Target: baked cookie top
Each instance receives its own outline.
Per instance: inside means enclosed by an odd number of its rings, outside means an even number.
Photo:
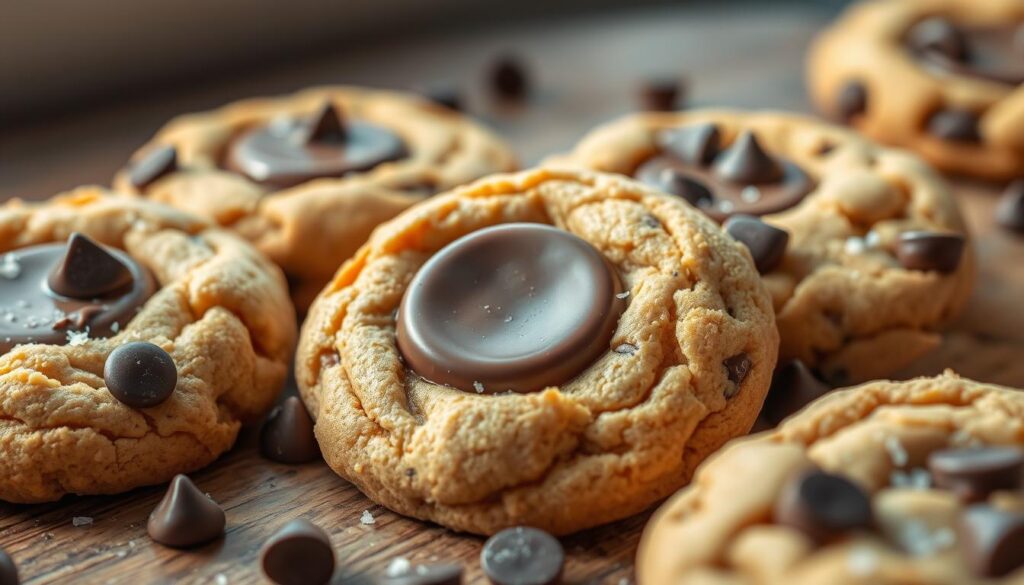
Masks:
[[[1020,489],[1024,459],[1024,393],[1014,389],[981,384],[949,374],[904,382],[874,382],[825,396],[769,434],[733,442],[699,469],[693,483],[668,501],[647,525],[638,554],[638,575],[640,584],[775,584],[918,583],[924,585],[1019,582],[1024,575],[1024,498]]]
[[[941,339],[934,329],[955,315],[967,300],[974,277],[974,261],[963,222],[953,196],[941,178],[915,157],[877,146],[844,129],[793,114],[720,110],[634,114],[594,130],[569,153],[552,161],[634,176],[668,193],[676,194],[721,221],[732,235],[749,245],[771,295],[781,336],[780,360],[799,359],[836,385],[886,375],[938,345]]]
[[[807,72],[809,89],[819,108],[882,142],[912,149],[942,170],[996,180],[1024,176],[1024,61],[1020,56],[1024,50],[1024,4],[1017,0],[898,0],[861,2],[851,6],[839,20],[819,36],[810,50]]]
[[[15,201],[0,207],[0,290],[5,291],[0,306],[0,342],[0,499],[17,502],[50,501],[67,494],[112,493],[163,481],[211,462],[231,446],[242,421],[254,420],[269,408],[283,384],[296,336],[295,318],[281,271],[240,238],[176,210],[139,199],[113,196],[99,188],[86,186],[37,205]]]
[[[727,440],[748,431],[759,410],[775,364],[777,341],[770,301],[745,250],[700,213],[676,199],[621,177],[587,171],[545,168],[511,175],[497,175],[424,202],[380,227],[365,246],[342,267],[311,308],[301,336],[296,371],[301,393],[316,421],[316,433],[327,463],[375,500],[399,512],[469,532],[490,533],[521,523],[564,534],[633,514],[682,485],[700,460]],[[578,352],[589,354],[583,363],[573,359]]]
[[[410,94],[337,86],[310,89],[288,96],[240,101],[212,111],[181,116],[166,124],[113,181],[119,191],[140,194],[211,219],[242,234],[294,277],[319,279],[318,291],[342,261],[352,255],[376,225],[423,198],[494,172],[513,170],[516,161],[507,147],[494,135],[457,112]]]

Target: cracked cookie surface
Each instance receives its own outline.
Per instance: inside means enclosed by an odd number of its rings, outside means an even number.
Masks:
[[[464,531],[487,534],[523,523],[563,534],[632,515],[686,483],[696,464],[726,441],[749,430],[762,403],[775,364],[777,341],[770,301],[746,252],[699,212],[677,200],[622,177],[585,171],[543,169],[511,175],[497,175],[425,202],[380,227],[314,302],[302,331],[295,369],[301,393],[316,421],[316,434],[328,465],[376,501],[396,511]],[[622,281],[628,302],[606,349],[569,382],[534,392],[490,394],[464,391],[424,381],[404,365],[396,341],[396,312],[412,278],[427,260],[456,239],[492,226],[525,222],[551,225],[582,238],[602,254]],[[726,361],[744,354],[749,368],[736,384]]]
[[[974,260],[969,241],[953,271],[907,269],[896,255],[902,233],[921,231],[967,236],[966,229],[952,194],[942,179],[916,157],[872,144],[849,131],[793,114],[718,110],[632,115],[597,129],[580,141],[571,153],[551,160],[631,176],[659,151],[663,133],[709,124],[719,129],[723,153],[745,130],[754,134],[766,152],[796,164],[814,181],[811,190],[793,207],[761,215],[763,222],[789,232],[788,244],[780,262],[762,275],[773,299],[781,340],[780,360],[799,359],[836,385],[886,376],[937,346],[942,341],[937,329],[957,313],[967,301],[974,278]]]
[[[98,188],[81,188],[38,205],[14,201],[0,208],[0,252],[66,240],[75,231],[128,254],[152,273],[158,288],[133,317],[111,337],[80,338],[66,345],[23,344],[0,355],[0,499],[15,502],[53,501],[66,494],[109,494],[160,482],[209,464],[232,445],[242,422],[254,420],[270,407],[283,384],[296,334],[295,318],[281,271],[237,236],[168,207],[141,200],[113,196]],[[104,385],[104,364],[113,350],[135,340],[153,343],[169,353],[177,367],[177,384],[171,397],[157,407],[134,409],[117,400]]]

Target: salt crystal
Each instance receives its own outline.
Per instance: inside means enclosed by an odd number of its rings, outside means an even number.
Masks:
[[[119,323],[115,321],[111,326],[111,330],[114,334],[118,333],[120,328],[120,324]]]
[[[91,526],[93,523],[93,518],[85,516],[75,516],[72,520],[73,527]]]
[[[360,519],[360,523],[364,525],[371,525],[375,524],[376,520],[375,519],[369,510],[365,510],[362,514]]]
[[[751,185],[743,188],[740,195],[741,199],[745,202],[750,203],[755,203],[761,199],[762,195],[760,191],[757,187]]]
[[[482,394],[485,390],[483,384],[477,381],[473,381],[473,386],[476,392]]]
[[[87,326],[84,331],[68,331],[66,334],[68,345],[73,346],[77,346],[85,344],[89,339],[89,329]]]
[[[411,572],[412,566],[411,562],[407,559],[403,557],[397,557],[390,562],[385,571],[386,577],[393,578],[407,575]]]
[[[215,578],[215,585],[228,585],[229,581],[226,575],[222,573],[218,573]]]
[[[873,230],[871,230],[865,235],[864,240],[866,244],[869,248],[877,248],[881,243],[881,237],[879,233]]]
[[[0,261],[0,276],[9,279],[15,279],[21,274],[21,267],[16,257],[12,254],[9,253],[4,255],[2,261]]]
[[[851,237],[846,239],[844,246],[844,249],[847,254],[854,255],[863,253],[867,247],[864,240],[858,237]]]
[[[616,298],[620,299],[624,299],[630,296],[630,291],[624,291],[624,292],[616,294]]]
[[[887,436],[884,442],[885,447],[894,466],[899,467],[903,467],[908,463],[909,455],[897,436]]]
[[[847,557],[847,567],[852,575],[859,576],[869,576],[877,572],[879,559],[876,552],[868,548],[859,547],[852,550]]]

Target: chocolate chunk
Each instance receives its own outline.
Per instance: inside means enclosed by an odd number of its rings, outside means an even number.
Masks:
[[[272,581],[280,585],[320,585],[329,582],[334,572],[335,564],[334,553],[329,536],[321,529],[306,519],[297,519],[288,523],[268,539],[261,549],[261,563],[264,574]]]
[[[908,34],[908,42],[911,47],[919,51],[937,52],[949,59],[960,61],[966,60],[968,53],[968,46],[965,37],[949,20],[939,17],[932,17],[921,21],[912,27]]]
[[[644,109],[650,111],[674,111],[684,90],[684,85],[678,78],[654,78],[644,83],[640,92],[641,104]]]
[[[153,149],[140,159],[131,165],[128,176],[130,184],[141,191],[157,180],[177,170],[177,153],[175,147],[168,145],[162,145]]]
[[[94,299],[129,286],[133,279],[132,273],[128,266],[100,245],[81,233],[75,232],[70,236],[64,257],[53,269],[48,278],[48,283],[51,290],[63,296],[75,299]]]
[[[968,564],[978,576],[995,578],[1005,576],[1024,565],[1024,515],[1002,510],[982,503],[966,508],[961,517],[958,528],[958,539]]]
[[[107,358],[104,368],[104,380],[110,393],[121,402],[133,408],[146,408],[158,405],[167,400],[174,391],[177,381],[177,368],[171,356],[160,347],[148,342],[130,342],[115,348]]]
[[[150,515],[147,525],[147,531],[153,540],[170,547],[183,548],[198,546],[217,539],[223,534],[226,521],[224,512],[219,505],[198,489],[187,476],[179,474],[173,478],[164,497]]]
[[[930,117],[927,123],[927,131],[933,136],[945,140],[956,142],[979,142],[981,138],[979,130],[979,119],[977,114],[969,111],[958,109],[949,109],[939,111]]]
[[[599,251],[573,234],[541,224],[516,223],[496,226],[474,232],[446,246],[427,261],[414,276],[401,303],[397,327],[397,345],[407,365],[424,379],[475,393],[530,392],[566,382],[610,349],[609,344],[626,301],[618,296],[624,289],[615,271]]]
[[[904,267],[911,270],[934,271],[945,273],[952,273],[958,268],[965,246],[965,238],[958,234],[940,233],[920,231],[909,231],[901,234],[896,247],[896,256]]]
[[[330,102],[325,102],[317,111],[310,120],[305,131],[303,142],[307,144],[318,143],[344,143],[346,139],[346,133],[341,114],[335,105]]]
[[[20,585],[20,580],[16,564],[6,551],[0,548],[0,585]]]
[[[854,118],[866,112],[868,104],[868,91],[863,82],[856,80],[848,82],[842,86],[836,98],[836,109],[840,119],[844,122],[849,122]]]
[[[659,144],[662,149],[688,164],[702,166],[709,164],[720,151],[721,139],[721,134],[717,126],[711,123],[706,123],[681,127],[663,132],[659,137]]]
[[[739,136],[733,144],[716,157],[714,164],[714,170],[717,176],[723,179],[734,183],[749,184],[775,183],[783,178],[783,169],[776,160],[766,153],[753,133],[746,129]]]
[[[992,492],[1000,490],[1016,490],[1021,487],[1024,470],[1024,451],[1014,447],[991,446],[944,450],[935,452],[929,456],[928,466],[936,486],[955,492],[963,501],[976,502],[985,500]]]
[[[421,94],[432,102],[451,110],[456,111],[462,111],[463,107],[461,94],[457,88],[446,85],[439,85],[426,88]]]
[[[452,563],[445,564],[419,565],[410,568],[408,572],[398,575],[388,576],[378,581],[380,585],[460,585],[462,581],[463,566]]]
[[[739,386],[748,375],[752,365],[752,362],[746,354],[742,353],[726,359],[723,362],[727,372],[727,376],[735,385]]]
[[[765,223],[756,217],[747,215],[734,215],[725,222],[724,227],[729,235],[746,246],[752,255],[757,270],[762,274],[770,272],[777,267],[784,257],[789,238],[788,232]]]
[[[559,541],[546,532],[532,527],[516,527],[503,530],[488,539],[481,552],[481,568],[494,585],[551,585],[560,581],[564,563],[564,551]]]
[[[520,100],[526,97],[529,89],[529,82],[525,67],[519,59],[509,55],[505,55],[496,60],[491,69],[489,76],[492,92],[501,99]]]
[[[693,206],[702,207],[707,207],[713,202],[714,196],[708,188],[701,182],[684,174],[676,169],[666,168],[661,172],[660,190],[681,197]]]
[[[997,221],[1001,226],[1019,233],[1024,233],[1024,179],[1018,179],[1010,184],[1004,192],[997,206],[995,216]]]
[[[873,522],[872,509],[869,497],[860,487],[844,477],[813,469],[795,474],[784,486],[774,508],[774,517],[776,523],[797,529],[819,542],[826,543],[855,530],[871,528]]]
[[[820,380],[799,360],[792,360],[779,365],[774,373],[771,385],[761,416],[772,426],[778,425],[783,420],[831,390],[830,386]]]
[[[261,451],[264,457],[277,462],[292,464],[304,463],[319,458],[320,452],[314,433],[314,423],[300,399],[293,396],[285,399],[282,404],[271,412],[261,431]]]

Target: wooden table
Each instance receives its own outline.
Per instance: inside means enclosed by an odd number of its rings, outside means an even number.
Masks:
[[[736,8],[679,6],[477,31],[453,38],[425,38],[367,46],[354,53],[326,56],[205,87],[184,87],[172,93],[5,134],[0,162],[0,197],[43,197],[84,182],[104,183],[139,144],[167,118],[179,112],[202,109],[248,95],[286,92],[310,84],[340,82],[402,88],[445,79],[468,89],[470,111],[510,139],[528,164],[573,144],[589,127],[633,109],[638,81],[650,75],[685,74],[692,80],[690,105],[725,105],[809,110],[802,83],[802,54],[814,31],[829,17],[819,5],[818,11],[766,4]],[[0,505],[0,545],[16,558],[26,583],[264,583],[258,567],[258,549],[267,536],[292,517],[308,517],[331,533],[340,566],[335,583],[366,583],[399,556],[416,563],[457,559],[467,565],[467,582],[483,582],[477,559],[482,540],[397,516],[370,501],[321,463],[289,467],[262,460],[255,448],[256,431],[250,428],[218,463],[191,476],[227,510],[228,526],[225,539],[194,551],[180,552],[151,543],[144,528],[147,516],[163,493],[162,485],[112,497],[68,498],[57,504],[33,506]],[[956,187],[977,240],[981,263],[979,286],[964,317],[953,326],[943,347],[902,374],[935,374],[948,366],[981,380],[1024,386],[1024,313],[1018,300],[1024,285],[1024,242],[993,227],[991,217],[996,187],[957,181]],[[568,583],[632,583],[632,557],[647,514],[563,539],[569,557],[565,575]],[[501,108],[489,103],[480,88],[483,69],[495,54],[510,49],[530,64],[537,91],[526,108]],[[360,517],[368,509],[375,524],[361,524]],[[91,524],[75,527],[75,517],[91,519]]]

